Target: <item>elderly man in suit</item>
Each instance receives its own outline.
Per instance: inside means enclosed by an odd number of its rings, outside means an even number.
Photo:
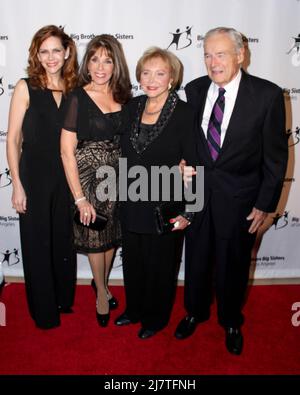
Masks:
[[[244,48],[242,35],[234,29],[221,27],[210,30],[204,37],[204,57],[208,75],[194,80],[186,86],[187,100],[198,113],[197,147],[199,164],[205,167],[205,200],[203,210],[196,214],[186,236],[185,275],[185,307],[188,315],[178,324],[175,335],[179,339],[184,339],[193,334],[198,324],[209,319],[212,296],[212,284],[215,284],[219,324],[225,328],[225,341],[227,349],[230,353],[238,355],[242,352],[243,340],[241,329],[243,322],[242,308],[248,282],[252,248],[254,244],[256,231],[263,223],[268,213],[275,211],[280,196],[286,169],[288,153],[287,140],[285,132],[285,110],[282,90],[271,82],[246,74],[241,68],[244,58]]]

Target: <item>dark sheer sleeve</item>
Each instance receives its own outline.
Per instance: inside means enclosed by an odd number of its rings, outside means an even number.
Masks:
[[[131,123],[133,118],[133,111],[131,107],[132,107],[132,100],[129,101],[129,102],[122,106],[122,115],[123,133],[125,134],[129,132],[130,130]]]
[[[78,128],[78,96],[74,93],[72,93],[68,96],[65,109],[65,114],[63,124],[63,128],[69,131],[73,132],[77,132]]]

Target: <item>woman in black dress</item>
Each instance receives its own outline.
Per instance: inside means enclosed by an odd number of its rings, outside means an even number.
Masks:
[[[188,164],[193,164],[195,160],[194,117],[192,109],[184,102],[180,100],[175,90],[180,86],[182,78],[182,65],[178,58],[169,51],[154,47],[145,52],[137,65],[136,76],[145,94],[131,100],[127,107],[130,121],[129,131],[122,136],[122,154],[127,160],[128,170],[137,165],[146,169],[148,179],[137,193],[148,190],[148,197],[137,199],[129,193],[135,189],[136,179],[128,179],[128,200],[121,203],[122,245],[123,268],[126,299],[126,311],[116,319],[115,324],[121,326],[136,322],[142,323],[138,336],[143,339],[149,338],[167,325],[172,307],[176,282],[176,276],[182,252],[183,230],[189,223],[189,214],[185,212],[184,203],[172,220],[175,226],[168,232],[159,235],[155,218],[155,208],[163,202],[162,186],[170,197],[165,204],[170,207],[175,198],[171,179],[169,187],[160,179],[156,190],[154,178],[150,178],[154,168],[162,167],[178,171],[179,189],[182,188],[178,167],[181,158],[186,158]]]
[[[31,315],[38,327],[47,329],[58,326],[60,322],[60,312],[71,312],[74,296],[76,273],[76,256],[72,241],[72,220],[70,206],[70,196],[60,156],[60,137],[62,116],[65,103],[65,95],[74,88],[77,82],[77,73],[78,69],[76,49],[74,42],[62,29],[52,25],[41,28],[33,38],[29,51],[28,79],[21,79],[15,87],[10,109],[7,145],[7,155],[13,184],[12,205],[20,215],[20,231],[24,273],[28,302]]]
[[[93,275],[97,298],[96,316],[99,324],[103,327],[107,326],[109,318],[109,308],[116,307],[117,302],[108,289],[108,278],[115,249],[120,245],[121,237],[120,226],[116,210],[116,191],[118,183],[118,162],[120,154],[120,147],[119,142],[122,131],[122,106],[131,98],[131,88],[128,69],[121,44],[113,36],[104,34],[93,38],[88,45],[82,63],[79,75],[79,88],[72,93],[68,100],[67,109],[61,137],[61,148],[62,158],[68,182],[78,210],[82,224],[74,224],[75,244],[78,252],[87,253]],[[106,186],[112,191],[114,196],[99,196],[98,185],[106,178],[98,173],[107,166],[117,175],[113,183]],[[95,222],[96,212],[103,214],[109,219],[105,228],[100,231],[89,228],[90,222]]]

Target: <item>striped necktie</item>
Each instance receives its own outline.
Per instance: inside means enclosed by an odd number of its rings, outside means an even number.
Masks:
[[[207,135],[207,140],[209,149],[213,160],[215,161],[219,154],[221,146],[221,126],[224,114],[225,100],[224,94],[226,92],[224,88],[219,88],[219,94],[217,99],[213,107],[208,126]]]

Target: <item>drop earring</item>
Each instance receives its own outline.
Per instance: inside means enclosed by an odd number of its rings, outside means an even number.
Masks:
[[[172,89],[172,85],[169,81],[168,88],[168,90],[171,90]]]

